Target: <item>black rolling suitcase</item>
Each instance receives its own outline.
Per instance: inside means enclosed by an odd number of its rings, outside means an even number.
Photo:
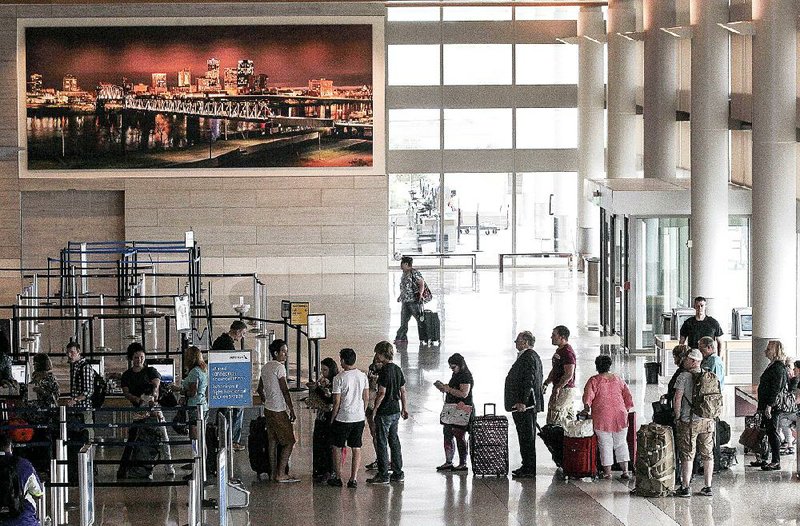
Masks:
[[[564,429],[560,426],[552,424],[548,424],[541,428],[537,422],[538,435],[542,440],[549,451],[556,466],[558,467],[562,467],[564,455]]]
[[[496,414],[496,404],[484,404],[484,415],[474,417],[470,429],[470,445],[473,474],[477,476],[484,476],[491,475],[500,477],[508,474],[509,463],[508,450],[508,420],[506,416]],[[492,406],[493,410],[492,415],[486,412],[487,406]]]
[[[248,441],[248,451],[250,466],[260,480],[261,474],[267,474],[268,478],[271,475],[270,462],[268,453],[266,427],[266,419],[263,415],[255,418],[250,422]]]
[[[430,310],[424,310],[418,326],[419,338],[421,342],[440,342],[440,319],[438,313]]]

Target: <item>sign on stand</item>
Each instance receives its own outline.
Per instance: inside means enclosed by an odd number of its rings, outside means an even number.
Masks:
[[[308,339],[315,340],[326,339],[326,314],[308,314]]]
[[[310,310],[310,306],[309,302],[292,302],[291,305],[290,320],[290,324],[298,326],[304,326],[308,324],[308,317]]]
[[[208,400],[210,408],[252,407],[252,368],[251,357],[252,351],[248,350],[238,351],[209,351],[209,373]]]

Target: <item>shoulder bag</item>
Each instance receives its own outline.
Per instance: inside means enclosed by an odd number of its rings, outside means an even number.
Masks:
[[[440,423],[443,424],[453,425],[463,427],[468,427],[472,414],[473,407],[462,402],[456,403],[445,403],[440,415]]]

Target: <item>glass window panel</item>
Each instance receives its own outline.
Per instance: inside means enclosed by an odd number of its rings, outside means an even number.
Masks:
[[[448,21],[481,21],[512,20],[512,8],[509,6],[459,6],[455,7],[443,7],[443,20]]]
[[[389,149],[394,150],[423,149],[440,149],[440,109],[390,109],[389,114]]]
[[[391,22],[394,21],[440,21],[440,9],[437,7],[389,7],[387,10],[387,20]]]
[[[577,108],[519,108],[517,112],[517,149],[570,149],[577,148]]]
[[[512,147],[512,110],[508,108],[498,108],[494,109],[444,109],[444,149],[506,149]]]
[[[512,74],[512,46],[508,44],[456,44],[452,45],[444,45],[444,85],[506,85],[511,84]]]
[[[571,249],[573,236],[572,227],[575,223],[577,208],[577,174],[573,172],[538,172],[518,174],[516,207],[517,252],[535,252],[558,251]],[[519,258],[516,265],[531,265],[542,264],[533,259]]]
[[[388,45],[388,85],[440,85],[440,51],[438,45]]]
[[[464,253],[480,250],[476,252],[478,265],[497,265],[497,254],[511,251],[511,205],[512,175],[508,173],[447,173],[445,177],[444,195],[445,199],[444,221],[445,235],[449,243],[446,247],[448,251]],[[445,261],[445,265],[460,265],[469,264],[469,260],[454,258]],[[480,231],[476,230],[476,224],[480,224]]]
[[[440,178],[439,174],[424,173],[426,174],[389,174],[389,242],[392,247],[392,255],[418,252],[433,253],[439,252],[438,244],[439,230],[439,198]]]
[[[516,20],[577,20],[580,8],[576,6],[548,7],[522,6],[516,8],[516,12],[515,16]]]
[[[516,83],[532,85],[561,84],[578,84],[578,46],[574,45],[554,44],[517,44],[516,49]]]

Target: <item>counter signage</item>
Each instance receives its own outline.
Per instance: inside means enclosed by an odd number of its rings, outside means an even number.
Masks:
[[[326,339],[326,314],[308,314],[308,338],[312,340]]]
[[[252,407],[252,366],[251,359],[252,351],[248,350],[238,351],[210,351],[208,364],[209,372],[208,401],[211,408]]]
[[[303,326],[308,324],[308,319],[310,308],[309,302],[291,302],[291,309],[290,324]]]

